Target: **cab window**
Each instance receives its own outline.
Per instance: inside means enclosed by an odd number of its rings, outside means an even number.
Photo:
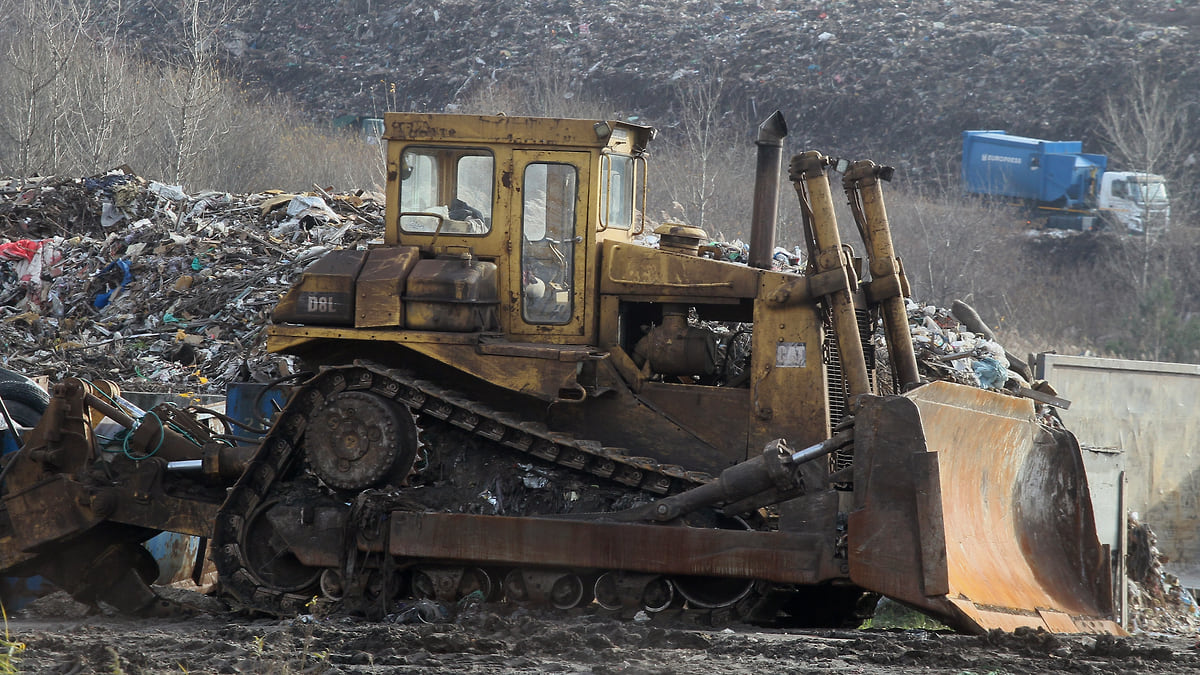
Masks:
[[[570,164],[548,163],[532,163],[525,168],[523,182],[521,263],[522,267],[522,314],[525,322],[539,324],[565,324],[571,320],[573,307],[572,291],[578,175],[576,167]]]
[[[620,155],[606,155],[602,165],[600,193],[601,211],[605,216],[604,225],[611,228],[625,230],[632,226],[634,215],[635,164],[632,157]]]
[[[400,207],[400,227],[403,232],[478,235],[486,234],[491,230],[494,177],[494,160],[489,151],[458,148],[410,147],[403,152],[401,158]]]

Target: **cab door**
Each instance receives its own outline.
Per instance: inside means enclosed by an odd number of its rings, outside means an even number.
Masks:
[[[588,302],[586,263],[589,245],[587,213],[590,155],[584,152],[514,151],[513,156],[513,210],[515,214],[509,270],[510,307],[514,315],[509,323],[513,334],[537,341],[534,336],[552,336],[563,342],[582,342],[592,310]]]

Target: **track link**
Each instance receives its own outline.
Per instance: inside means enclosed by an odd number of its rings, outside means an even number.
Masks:
[[[320,409],[327,398],[345,391],[367,391],[402,404],[417,415],[435,418],[520,453],[656,495],[673,494],[713,480],[709,475],[659,463],[649,458],[629,456],[624,450],[552,431],[542,424],[522,420],[469,399],[452,390],[415,377],[409,372],[358,360],[351,365],[326,367],[301,387],[282,412],[245,471],[232,488],[217,515],[213,539],[213,558],[225,591],[252,610],[278,615],[292,615],[302,612],[313,597],[274,589],[254,576],[241,545],[248,518],[271,499],[274,492],[303,469],[302,439],[314,411]]]

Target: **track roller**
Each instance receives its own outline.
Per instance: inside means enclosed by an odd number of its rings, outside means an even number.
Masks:
[[[511,570],[504,580],[504,590],[509,599],[516,602],[531,602],[549,605],[558,609],[571,609],[588,603],[592,601],[591,588],[578,574],[560,571],[524,570]]]
[[[699,577],[681,576],[673,579],[675,590],[694,608],[717,609],[731,607],[749,595],[754,587],[754,580],[716,577]]]
[[[483,600],[494,600],[499,594],[499,586],[490,574],[481,567],[423,567],[413,571],[412,582],[413,593],[417,598],[435,600],[443,602],[453,602],[479,591]]]
[[[344,586],[341,573],[336,570],[331,568],[327,568],[321,574],[319,585],[323,596],[327,599],[333,601],[339,601],[343,598],[344,592]]]
[[[597,603],[603,608],[609,610],[618,610],[626,608],[639,608],[650,613],[658,613],[675,605],[677,596],[672,582],[664,576],[649,574],[626,574],[618,572],[605,572],[598,577],[594,586],[594,592]]]

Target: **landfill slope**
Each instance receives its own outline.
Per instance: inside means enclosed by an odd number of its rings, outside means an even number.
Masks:
[[[288,0],[247,2],[226,46],[228,67],[255,87],[286,95],[317,116],[376,115],[387,109],[440,111],[494,85],[539,83],[558,96],[580,96],[602,101],[616,114],[668,127],[678,121],[677,86],[704,80],[706,73],[723,72],[722,89],[733,112],[759,118],[777,108],[788,114],[794,143],[835,153],[876,155],[917,175],[943,172],[957,155],[963,129],[995,128],[1042,137],[1079,139],[1092,151],[1103,150],[1094,116],[1109,96],[1120,97],[1140,70],[1175,90],[1184,106],[1200,101],[1200,9],[1190,3],[1147,0],[1104,0],[1048,4],[1033,0],[913,0],[883,4],[869,0],[649,0],[642,2],[413,0],[409,2]],[[171,26],[144,1],[126,7],[125,34],[148,51],[162,51]]]

